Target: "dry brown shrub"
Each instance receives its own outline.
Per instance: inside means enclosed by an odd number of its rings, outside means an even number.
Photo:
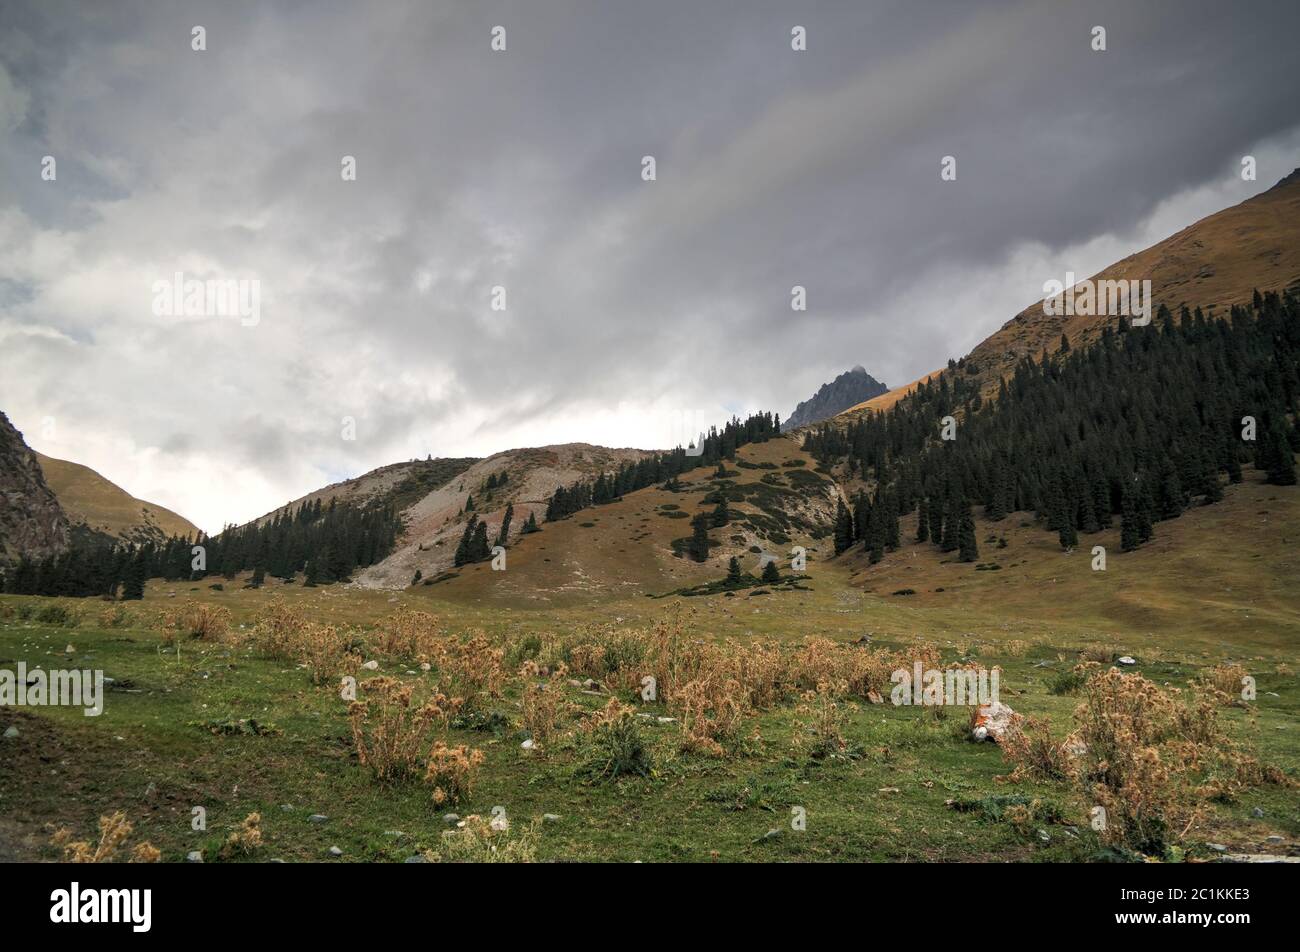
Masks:
[[[262,846],[262,836],[260,828],[261,817],[259,812],[249,813],[237,829],[231,833],[221,848],[219,855],[223,859],[228,859],[239,856],[249,856]]]
[[[297,660],[308,669],[315,684],[321,684],[337,680],[345,675],[355,676],[362,662],[362,658],[352,650],[354,639],[349,633],[343,632],[333,626],[308,622],[295,631]]]
[[[804,719],[796,724],[794,736],[794,746],[800,753],[819,759],[845,751],[849,747],[844,733],[847,726],[849,705],[839,699],[848,694],[846,685],[823,682],[813,691],[806,692],[796,711]]]
[[[719,757],[737,751],[743,742],[743,719],[749,708],[748,693],[737,679],[707,676],[701,679],[689,682],[677,693],[674,703],[681,713],[682,723],[683,748]]]
[[[933,645],[912,645],[903,652],[893,652],[886,649],[873,649],[841,644],[822,638],[810,638],[795,654],[792,663],[793,680],[804,691],[816,691],[819,684],[841,685],[847,695],[866,699],[873,692],[882,696],[889,694],[891,673],[901,668],[911,669],[917,661],[928,669],[938,667],[941,652]]]
[[[163,622],[163,628],[166,639],[171,642],[181,635],[216,642],[225,641],[230,633],[230,611],[224,607],[201,604],[187,605],[179,609],[165,612]]]
[[[134,829],[123,812],[119,811],[109,815],[100,816],[98,823],[100,835],[98,843],[94,845],[87,841],[72,841],[72,832],[65,828],[56,829],[51,838],[51,844],[62,849],[64,862],[75,863],[112,863]],[[130,850],[128,862],[159,862],[160,852],[147,841],[142,841]]]
[[[560,734],[563,722],[573,713],[574,705],[566,698],[565,687],[568,671],[562,664],[554,671],[544,676],[540,667],[534,662],[529,661],[524,664],[520,673],[522,681],[521,700],[523,726],[536,745],[544,747]]]
[[[421,611],[402,609],[395,613],[377,628],[374,634],[376,650],[389,656],[407,659],[420,663],[432,663],[439,654],[441,638],[435,616]]]
[[[99,613],[99,626],[105,628],[118,628],[127,627],[134,623],[134,615],[125,607],[119,603],[106,606]]]
[[[494,826],[489,820],[477,815],[471,815],[462,820],[463,826],[443,833],[437,847],[424,853],[425,858],[432,862],[455,863],[536,863],[537,842],[540,838],[540,824],[536,821],[518,828]]]
[[[755,642],[744,646],[728,645],[737,661],[736,677],[748,691],[750,706],[759,710],[769,709],[787,698],[793,690],[793,680],[787,658],[777,644]]]
[[[349,707],[349,722],[359,762],[370,769],[381,782],[396,782],[419,777],[421,768],[425,766],[432,724],[447,717],[436,701],[415,706],[412,699],[413,686],[390,677],[381,676],[368,679],[359,686],[367,699],[352,702]]]
[[[439,806],[455,803],[471,794],[475,777],[485,758],[482,751],[464,746],[450,747],[438,740],[429,753],[426,764],[425,780],[433,786],[433,801]]]
[[[252,640],[260,652],[270,657],[288,661],[298,661],[302,633],[309,623],[299,608],[289,605],[283,598],[275,598],[256,623],[252,631]]]
[[[1116,653],[1115,649],[1109,645],[1094,643],[1080,649],[1079,656],[1081,660],[1099,663],[1108,663],[1112,660]]]
[[[476,632],[466,641],[451,639],[438,643],[438,671],[447,678],[454,693],[463,698],[467,708],[473,708],[484,699],[499,697],[505,680],[505,672],[503,666],[504,650],[493,645],[484,633]]]
[[[1016,783],[1030,777],[1051,780],[1066,780],[1070,778],[1071,763],[1067,748],[1068,741],[1055,741],[1051,735],[1049,721],[1045,718],[1029,717],[1002,735],[1000,742],[1005,759],[1016,765],[1009,779]],[[976,711],[972,711],[972,720],[976,715]]]
[[[1242,665],[1235,663],[1227,663],[1212,667],[1200,677],[1192,686],[1199,695],[1205,696],[1218,706],[1246,706],[1243,696],[1243,681],[1250,674]]]
[[[1188,703],[1177,690],[1165,690],[1138,674],[1111,668],[1095,672],[1085,685],[1083,699],[1074,712],[1076,730],[1063,742],[1055,745],[1042,722],[1030,723],[1019,737],[1008,737],[1003,748],[1009,760],[1018,765],[1011,778],[1028,773],[1065,776],[1091,805],[1104,807],[1106,818],[1102,839],[1143,852],[1159,854],[1168,846],[1183,841],[1204,814],[1208,798],[1232,797],[1246,784],[1266,782],[1291,783],[1280,771],[1265,767],[1239,749],[1221,729],[1214,700],[1202,696]]]

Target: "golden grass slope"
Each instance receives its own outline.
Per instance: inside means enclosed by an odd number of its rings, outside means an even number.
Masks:
[[[72,524],[82,523],[90,528],[122,540],[139,541],[146,539],[161,539],[175,535],[194,536],[199,530],[185,518],[157,504],[136,498],[89,467],[77,463],[51,458],[33,450],[47,482]]]
[[[1091,280],[1151,280],[1152,312],[1162,303],[1176,314],[1183,305],[1223,315],[1232,305],[1250,302],[1253,292],[1300,288],[1300,173],[1299,169],[1267,191],[1200,220],[1155,245],[1120,260],[1092,276]],[[1043,313],[1043,300],[1031,304],[973,350],[965,359],[975,364],[985,395],[996,393],[1000,379],[1011,375],[1017,362],[1026,356],[1037,358],[1044,348],[1055,353],[1063,333],[1075,349],[1097,342],[1105,325],[1117,326],[1117,318],[1110,316],[1050,316]],[[939,370],[841,413],[835,419],[845,422],[864,412],[887,410],[923,382],[943,371]]]
[[[1199,308],[1222,315],[1233,305],[1249,303],[1255,290],[1266,291],[1300,287],[1300,169],[1268,191],[1198,221],[1161,242],[1118,261],[1092,277],[1092,281],[1113,280],[1151,280],[1153,311],[1162,303],[1176,314],[1181,307]],[[1103,326],[1116,326],[1117,318],[1109,316],[1045,316],[1041,300],[1032,304],[973,350],[967,359],[977,364],[986,391],[995,390],[1001,377],[1009,374],[1024,355],[1038,355],[1045,347],[1054,352],[1064,332],[1074,347],[1087,346],[1099,339]]]
[[[602,472],[612,473],[623,463],[650,455],[649,451],[628,448],[614,449],[582,443],[572,443],[504,451],[474,463],[454,478],[432,490],[402,511],[407,528],[396,550],[382,562],[359,573],[355,581],[365,587],[398,589],[407,586],[418,569],[426,579],[451,568],[455,551],[467,519],[463,512],[468,498],[473,497],[475,515],[487,524],[490,541],[499,531],[507,505],[513,505],[511,540],[515,539],[532,512],[540,523],[545,517],[547,503],[557,488],[593,478]],[[490,476],[498,481],[506,476],[506,486],[489,491],[485,485]]]
[[[709,531],[717,544],[703,564],[675,555],[672,542],[692,535],[690,516],[714,509],[714,503],[704,501],[714,484],[712,467],[701,467],[682,476],[680,493],[649,486],[608,504],[594,506],[555,523],[542,522],[545,506],[537,510],[541,532],[511,539],[505,572],[493,571],[487,562],[457,568],[458,577],[440,581],[426,589],[439,597],[476,603],[530,607],[569,606],[622,598],[642,598],[723,578],[730,556],[739,557],[744,570],[756,575],[761,571],[754,545],[788,563],[791,545],[807,547],[810,560],[829,555],[829,541],[796,530],[787,544],[770,541],[758,529],[743,525],[768,526],[768,514],[750,500],[730,504],[732,524]],[[791,439],[784,437],[742,447],[736,457],[756,469],[727,462],[728,479],[738,487],[762,482],[765,475],[778,474],[785,483],[792,469],[781,464],[798,459],[805,464],[797,469],[812,471],[816,463]],[[781,496],[789,514],[801,524],[828,529],[835,510],[834,484],[825,477],[821,486]],[[455,547],[463,521],[454,523],[438,555],[430,549],[417,553],[425,579],[431,578],[430,566],[443,566]],[[409,562],[400,583],[408,584],[416,562]],[[516,503],[514,526],[520,525],[520,503]],[[490,532],[500,522],[489,521]]]

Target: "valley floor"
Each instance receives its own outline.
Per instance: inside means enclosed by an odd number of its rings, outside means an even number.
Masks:
[[[448,582],[393,593],[346,587],[243,586],[150,582],[146,598],[121,612],[102,602],[0,596],[0,669],[98,667],[112,680],[101,717],[59,707],[0,708],[0,730],[18,728],[0,741],[0,859],[55,859],[50,834],[59,826],[93,840],[98,817],[119,811],[172,862],[200,849],[210,863],[247,814],[260,813],[262,844],[249,858],[328,862],[336,846],[343,861],[401,861],[439,848],[447,814],[504,815],[538,860],[657,861],[932,861],[1089,859],[1102,848],[1088,826],[1088,805],[1063,783],[1000,781],[1011,769],[996,745],[969,742],[968,710],[845,702],[844,748],[830,756],[810,757],[802,745],[812,716],[796,697],[749,715],[743,748],[723,758],[681,751],[681,712],[621,690],[622,700],[636,703],[654,773],[595,782],[584,772],[580,740],[560,738],[538,751],[521,747],[520,695],[513,680],[475,726],[449,728],[446,741],[483,751],[485,759],[471,793],[452,807],[436,806],[425,783],[379,784],[359,762],[337,684],[315,685],[299,665],[265,656],[245,643],[164,637],[164,616],[201,603],[229,610],[232,634],[247,633],[278,598],[315,622],[370,632],[401,608],[430,612],[447,635],[465,637],[478,630],[504,649],[511,676],[530,646],[596,626],[643,629],[676,612],[692,639],[773,642],[792,647],[812,636],[898,650],[932,645],[946,661],[1002,666],[1001,699],[1022,714],[1050,718],[1055,735],[1065,735],[1080,697],[1052,691],[1085,650],[1137,659],[1133,669],[1159,685],[1183,686],[1217,664],[1241,663],[1257,681],[1258,697],[1246,707],[1225,707],[1218,715],[1233,739],[1294,778],[1300,763],[1300,691],[1293,669],[1300,660],[1300,570],[1293,555],[1300,528],[1295,492],[1252,483],[1231,489],[1225,502],[1158,525],[1156,542],[1133,554],[1119,554],[1116,532],[1086,538],[1068,555],[1021,513],[979,528],[983,568],[946,562],[932,547],[907,545],[875,567],[853,553],[827,562],[812,556],[802,588],[693,597],[652,598],[609,590],[547,602],[492,592],[493,573],[484,565]],[[1211,805],[1183,843],[1189,857],[1213,858],[1226,852],[1286,854],[1300,852],[1300,801],[1293,786],[1259,783]],[[369,652],[384,674],[415,686],[437,680],[409,659]],[[581,713],[602,709],[608,696],[565,683],[566,699]],[[1090,569],[1094,543],[1110,551],[1106,573]],[[192,830],[193,808],[206,809],[207,831]],[[540,533],[554,548],[574,527]],[[806,830],[791,827],[794,807],[806,814]]]

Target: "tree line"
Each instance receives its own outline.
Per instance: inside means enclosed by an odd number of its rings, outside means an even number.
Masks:
[[[1022,359],[992,401],[982,398],[973,364],[959,360],[886,411],[862,416],[848,425],[828,424],[810,431],[803,446],[825,466],[842,462],[869,487],[837,510],[835,540],[837,552],[860,542],[876,559],[898,544],[897,517],[918,511],[917,541],[928,541],[969,561],[978,556],[970,507],[981,504],[986,518],[996,522],[1012,511],[1029,511],[1069,549],[1084,535],[1121,522],[1121,548],[1131,550],[1152,539],[1158,522],[1176,518],[1190,506],[1221,500],[1224,482],[1241,482],[1243,464],[1252,463],[1272,485],[1295,485],[1300,435],[1295,419],[1300,393],[1300,306],[1293,294],[1256,293],[1250,306],[1233,307],[1225,318],[1183,308],[1177,318],[1163,305],[1150,327],[1105,327],[1094,347],[1072,350],[1064,335],[1056,352]]]
[[[601,473],[595,479],[583,480],[568,487],[559,487],[548,502],[545,518],[547,522],[557,521],[589,507],[618,500],[627,493],[654,485],[674,486],[678,477],[700,466],[717,466],[723,459],[734,460],[737,449],[748,444],[765,442],[780,435],[780,416],[769,412],[751,414],[744,421],[734,416],[720,431],[714,426],[702,438],[699,446],[692,445],[693,453],[688,455],[687,449],[680,447],[633,461],[626,461],[613,473]]]
[[[239,572],[252,570],[252,584],[260,585],[268,574],[291,581],[302,572],[306,586],[349,580],[354,570],[375,564],[391,553],[403,528],[400,516],[388,505],[354,505],[333,499],[325,506],[320,499],[284,509],[263,522],[228,527],[216,536],[172,537],[161,543],[125,544],[80,544],[42,560],[22,559],[4,575],[4,591],[19,594],[120,597],[124,599],[142,598],[145,579],[159,577],[169,581],[195,581],[212,575],[233,579]]]

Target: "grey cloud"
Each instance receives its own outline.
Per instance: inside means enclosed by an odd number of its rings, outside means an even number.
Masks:
[[[280,504],[327,474],[354,472],[418,454],[472,455],[556,439],[591,439],[592,408],[763,407],[784,411],[855,362],[892,384],[906,382],[965,349],[1026,305],[1061,254],[1127,254],[1157,208],[1214,182],[1224,203],[1243,199],[1294,168],[1300,70],[1292,48],[1300,17],[1294,3],[966,3],[490,3],[59,3],[0,0],[0,117],[12,117],[0,145],[0,289],[0,332],[0,405],[30,430],[47,413],[67,422],[51,451],[82,459],[139,492],[121,447],[156,451],[161,501],[212,528]],[[176,272],[260,279],[264,319],[253,329],[228,321],[160,321],[147,310],[149,283]],[[1238,156],[1271,141],[1257,185],[1228,182]],[[488,28],[506,25],[510,51],[490,54]],[[808,287],[810,311],[791,315],[790,285]],[[39,181],[41,155],[59,156],[58,183]],[[939,182],[939,158],[958,156],[958,182]],[[789,51],[793,23],[808,27],[810,51]],[[1107,53],[1087,48],[1091,25],[1108,27]],[[488,291],[506,285],[510,310],[490,312]],[[640,181],[641,155],[657,156],[659,181]],[[189,50],[189,28],[208,28],[208,52]],[[342,155],[357,156],[358,181],[339,181]],[[631,429],[620,442],[654,445],[658,432]],[[340,416],[357,417],[357,441],[339,439]],[[71,340],[25,332],[54,327]]]

